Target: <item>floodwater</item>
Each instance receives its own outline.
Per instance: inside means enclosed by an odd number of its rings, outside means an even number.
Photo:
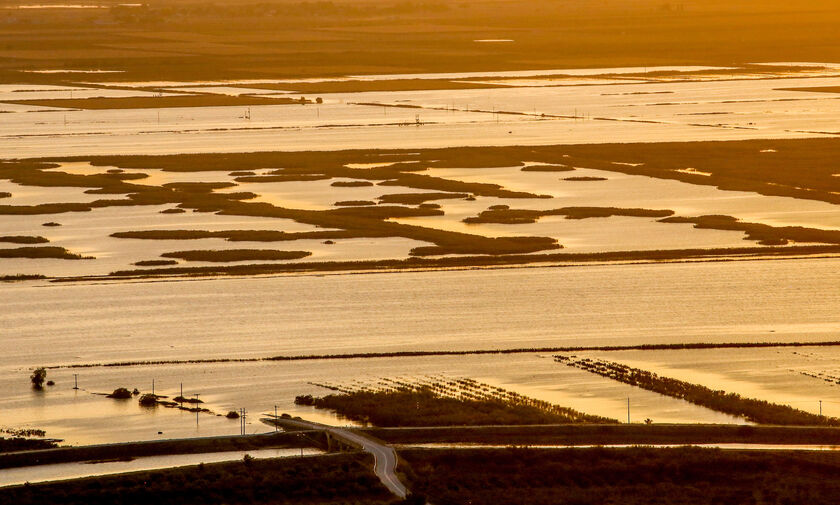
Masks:
[[[676,215],[686,217],[716,214],[729,215],[745,221],[780,226],[800,226],[840,230],[840,215],[835,206],[825,202],[720,190],[715,187],[591,169],[577,169],[573,172],[523,172],[519,166],[476,169],[434,168],[427,171],[429,175],[460,181],[498,184],[510,190],[550,195],[548,199],[519,199],[487,197],[436,200],[445,215],[394,219],[395,222],[492,237],[507,236],[542,236],[554,238],[565,248],[560,252],[583,253],[611,251],[745,247],[758,245],[753,241],[744,241],[744,232],[697,229],[690,224],[658,223],[656,218],[617,217],[570,220],[560,216],[546,216],[531,224],[464,224],[463,219],[476,216],[492,205],[507,205],[515,209],[549,210],[569,206],[630,207],[673,210]],[[195,240],[137,240],[110,237],[111,233],[141,230],[268,230],[298,232],[324,229],[286,219],[196,213],[160,214],[172,205],[101,207],[91,211],[56,214],[0,216],[0,226],[7,235],[42,235],[52,244],[95,259],[86,260],[8,259],[0,262],[0,275],[35,274],[59,277],[97,275],[134,268],[134,262],[159,259],[163,253],[183,250],[256,248],[309,251],[313,255],[295,261],[345,261],[407,258],[411,249],[430,244],[400,237],[341,239],[325,245],[323,240],[302,240],[270,243],[230,242],[219,238]],[[264,183],[239,183],[219,193],[249,191],[259,195],[252,202],[267,202],[284,208],[326,210],[343,201],[376,201],[380,196],[391,193],[423,193],[436,191],[390,186],[334,187],[331,183],[350,179],[334,179]],[[0,203],[15,205],[94,201],[103,196],[85,193],[85,188],[33,187],[0,180],[0,189],[13,195]],[[167,172],[156,169],[131,169],[123,172],[148,175],[134,183],[157,185],[178,182],[234,182],[228,171],[192,172]],[[110,167],[96,167],[84,162],[66,162],[54,170],[77,174],[101,174]],[[598,177],[605,180],[583,182],[563,180],[570,176]],[[45,222],[59,222],[61,227],[42,227]],[[12,248],[20,245],[0,242],[0,248]],[[192,266],[213,265],[205,262],[187,262]],[[273,169],[263,169],[258,174],[269,174]]]
[[[159,393],[175,396],[183,382],[185,394],[200,393],[208,408],[219,414],[243,407],[254,415],[274,410],[332,423],[343,423],[331,415],[293,404],[294,395],[329,393],[308,382],[371,383],[382,377],[464,376],[586,412],[624,420],[629,396],[632,422],[745,422],[678,400],[664,397],[553,362],[549,354],[443,356],[346,360],[163,365],[49,370],[57,385],[39,394],[28,386],[29,369],[35,366],[139,360],[264,357],[278,355],[655,343],[755,341],[811,341],[835,339],[840,332],[840,259],[815,259],[542,268],[529,268],[352,275],[309,275],[190,281],[52,285],[39,282],[4,286],[7,299],[0,317],[5,353],[0,359],[0,374],[6,387],[0,398],[3,425],[43,427],[52,436],[78,443],[157,438],[160,430],[168,437],[235,433],[239,423],[203,413],[196,427],[195,415],[172,409],[141,409],[134,401],[120,402],[96,395],[124,386],[148,391],[154,378]],[[792,387],[808,392],[795,407],[816,412],[819,399],[829,400],[835,386],[787,370],[793,366],[812,370],[796,356],[785,353],[782,360],[758,360],[737,368],[756,380],[726,383],[738,392],[757,393],[771,401],[790,401]],[[729,374],[726,363],[761,354],[751,350],[708,351],[708,365],[717,377]],[[765,382],[761,370],[769,367],[787,378]],[[620,354],[592,353],[606,359],[625,360]],[[74,373],[79,375],[81,391],[71,390]],[[695,366],[674,358],[675,368]],[[696,373],[701,383],[716,384]],[[690,363],[692,354],[678,354]]]
[[[266,105],[250,107],[250,119],[246,119],[247,106],[117,110],[67,110],[6,104],[0,106],[9,112],[0,126],[0,147],[6,157],[24,157],[107,154],[157,154],[191,152],[243,151],[277,149],[406,148],[495,145],[533,145],[565,143],[634,142],[820,137],[837,131],[836,94],[784,90],[780,88],[838,85],[840,77],[803,77],[796,75],[783,78],[729,79],[725,74],[713,81],[633,82],[607,80],[591,85],[546,86],[532,79],[543,75],[556,80],[556,70],[489,74],[436,74],[410,76],[414,78],[532,78],[524,82],[511,81],[504,88],[322,94],[323,105]],[[637,72],[641,69],[590,69],[560,73],[579,79],[600,75]],[[216,93],[229,94],[247,90],[247,83],[218,83]],[[33,93],[68,97],[70,92],[52,89]],[[366,80],[402,79],[408,76],[365,76]],[[97,94],[108,92],[127,94],[135,91],[96,89]],[[214,92],[213,86],[201,88],[203,92]],[[254,89],[253,94],[266,94],[265,90]],[[184,83],[186,87],[202,83]],[[31,93],[7,93],[14,96]]]
[[[745,421],[555,363],[549,354],[438,356],[408,358],[185,364],[49,369],[57,385],[37,393],[27,381],[32,367],[90,363],[427,350],[459,350],[657,343],[836,340],[840,332],[840,258],[486,269],[368,274],[297,275],[144,282],[53,284],[41,281],[1,285],[0,426],[39,428],[75,444],[238,433],[239,424],[222,417],[229,410],[248,409],[248,432],[265,429],[257,419],[274,408],[320,422],[345,423],[333,415],[293,404],[295,395],[328,393],[311,382],[371,383],[383,377],[467,377],[589,413],[625,420],[629,397],[631,421],[732,423]],[[496,145],[820,137],[837,133],[837,94],[779,90],[792,87],[839,85],[840,77],[830,77],[615,83],[617,74],[645,73],[636,68],[468,74],[365,76],[368,80],[415,78],[515,79],[506,88],[323,94],[323,105],[275,105],[244,107],[113,110],[70,110],[0,103],[0,151],[6,157],[359,148],[392,148]],[[548,217],[532,225],[466,225],[460,220],[502,202],[514,208],[553,208],[576,205],[670,208],[682,215],[722,213],[757,222],[839,229],[838,212],[826,203],[763,196],[608,172],[524,173],[517,166],[482,170],[436,169],[434,175],[485,182],[555,196],[545,200],[439,200],[446,216],[404,221],[495,236],[536,234],[555,237],[571,251],[749,245],[739,232],[703,230],[638,217],[574,221]],[[3,260],[0,273],[100,274],[174,250],[242,247],[219,239],[192,241],[143,241],[111,238],[111,232],[132,229],[239,229],[304,231],[316,228],[287,220],[188,213],[159,214],[169,206],[111,207],[62,215],[0,216],[3,234],[44,235],[53,243],[98,260]],[[829,415],[840,415],[835,384],[822,378],[840,376],[834,348],[590,353],[668,375]],[[254,190],[262,200],[295,208],[324,209],[341,200],[371,199],[406,188],[333,188],[328,180],[296,183],[244,184],[230,190]],[[283,249],[311,250],[313,259],[399,258],[421,242],[396,238],[343,240],[331,246],[315,240],[281,244]],[[147,409],[101,396],[120,386],[149,391],[154,380],[158,394],[199,394],[213,414],[193,414],[166,408]],[[95,200],[78,188],[30,188],[3,181],[0,190],[13,193],[2,205]],[[151,175],[139,184],[232,180],[228,173],[177,174],[153,170],[128,170]],[[70,88],[20,85],[0,88],[0,98],[70,97]],[[248,92],[247,82],[146,84],[139,87],[217,85],[199,91],[232,94]],[[72,88],[73,97],[142,95],[153,91]],[[563,74],[567,84],[612,75],[595,85],[545,86]],[[97,173],[108,169],[78,163],[62,167],[74,173]],[[559,180],[570,175],[604,176],[605,181],[575,182]],[[62,227],[42,228],[46,221],[59,221]],[[71,389],[77,373],[80,389]]]
[[[299,457],[320,454],[319,450],[310,448],[294,449],[259,449],[247,451],[231,451],[196,454],[166,455],[135,458],[129,461],[111,461],[99,463],[81,462],[54,464],[5,469],[0,472],[0,487],[42,482],[55,481],[142,471],[154,470],[201,464],[207,464],[242,460],[246,454],[257,459]]]

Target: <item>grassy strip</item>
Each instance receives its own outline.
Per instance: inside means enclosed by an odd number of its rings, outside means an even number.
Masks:
[[[830,93],[840,93],[840,86],[821,86],[819,87],[803,87],[785,88],[781,88],[775,89],[778,91],[788,91],[807,92]]]
[[[419,205],[430,201],[446,199],[463,199],[471,196],[466,193],[402,193],[400,194],[387,194],[379,197],[378,200],[383,203],[392,203],[411,205]]]
[[[331,186],[336,187],[364,187],[373,186],[373,183],[369,181],[336,181],[331,183]]]
[[[619,216],[659,218],[674,215],[673,210],[659,210],[636,208],[594,207],[567,207],[549,210],[511,209],[506,205],[495,205],[486,210],[481,212],[478,216],[466,218],[462,222],[473,224],[484,223],[513,224],[525,224],[534,223],[543,216],[564,216],[568,219],[581,219]]]
[[[835,477],[840,469],[840,455],[832,453],[734,451],[694,448],[653,449],[649,448],[608,449],[607,448],[547,450],[523,449],[479,450],[402,450],[399,454],[411,469],[406,470],[416,494],[425,495],[429,503],[451,504],[496,505],[501,497],[506,505],[568,504],[573,505],[608,504],[639,505],[662,504],[698,505],[792,503],[818,505],[835,504],[840,493],[840,485]]]
[[[44,237],[38,236],[10,236],[0,236],[0,242],[12,243],[21,244],[38,244],[47,243],[50,241]]]
[[[19,258],[42,259],[48,258],[53,259],[78,260],[87,259],[92,259],[92,258],[73,253],[62,247],[54,246],[46,246],[44,247],[22,247],[16,248],[0,249],[0,258]]]
[[[180,251],[165,253],[161,257],[182,259],[188,261],[219,262],[227,262],[257,260],[285,260],[298,259],[309,256],[313,253],[306,251],[255,250],[249,249],[231,249],[229,250],[200,250]]]
[[[339,201],[332,204],[337,207],[348,207],[369,206],[376,205],[376,202],[371,201],[367,200],[348,200],[344,201]]]
[[[564,424],[558,425],[506,426],[455,426],[400,428],[362,428],[364,432],[392,444],[451,443],[462,443],[504,445],[630,445],[730,444],[807,445],[840,445],[840,429],[828,427],[721,425],[683,424],[678,425],[658,424]]]
[[[442,79],[390,79],[385,81],[365,80],[331,81],[319,82],[303,82],[268,84],[249,84],[247,88],[269,90],[292,91],[299,93],[349,93],[383,91],[416,91],[462,89],[474,89],[503,88],[507,86]]]
[[[143,230],[111,233],[111,237],[120,238],[154,240],[187,240],[213,238],[221,238],[232,242],[241,241],[266,242],[314,239],[318,240],[329,239],[356,238],[362,236],[352,232],[343,230],[331,231],[297,232],[287,232],[271,230],[235,230],[215,231],[193,230]]]
[[[4,275],[0,276],[0,281],[5,282],[10,282],[31,280],[35,280],[46,279],[46,276],[38,274],[15,274],[13,275]]]
[[[835,244],[840,244],[840,231],[811,228],[796,226],[785,226],[779,227],[756,223],[741,222],[735,217],[719,215],[707,215],[692,218],[680,217],[668,217],[659,221],[666,223],[693,223],[695,228],[740,231],[746,232],[746,240],[754,240],[764,245],[784,245],[790,242],[809,242]]]
[[[191,466],[171,469],[138,472],[127,474],[89,478],[0,489],[0,502],[21,505],[41,505],[45,503],[68,505],[93,505],[106,504],[145,505],[153,503],[159,505],[254,504],[284,504],[331,505],[359,503],[384,504],[393,502],[394,498],[370,470],[372,462],[368,456],[359,454],[341,454],[317,457],[264,459],[246,458],[242,461]]]
[[[147,109],[190,107],[249,106],[254,105],[283,105],[312,103],[311,101],[286,97],[270,98],[250,96],[239,96],[202,94],[198,95],[123,97],[103,97],[70,99],[41,99],[6,101],[4,103],[34,106],[80,109],[94,110],[115,109]]]
[[[470,256],[435,258],[424,258],[412,257],[407,259],[321,262],[306,262],[279,265],[265,264],[241,265],[221,267],[193,267],[140,270],[123,270],[110,273],[110,277],[118,278],[144,276],[164,276],[181,275],[200,276],[272,274],[297,272],[364,271],[373,271],[407,269],[426,269],[515,265],[539,263],[575,263],[631,261],[681,261],[697,259],[748,257],[776,257],[840,253],[840,246],[834,245],[819,246],[769,247],[661,250],[647,251],[621,251],[598,253],[516,254],[506,254],[499,252],[497,256]],[[525,239],[519,247],[527,248],[533,238],[534,248],[540,248],[541,241],[536,237],[511,237],[511,241],[497,244],[499,249],[509,249],[517,246],[519,242],[513,239]],[[420,247],[413,250],[415,254],[442,254],[443,249],[435,247]],[[77,280],[72,278],[65,281]]]
[[[30,450],[45,449],[53,448],[57,447],[57,443],[52,440],[34,439],[30,438],[16,437],[8,438],[0,437],[0,454],[9,452]]]
[[[604,181],[609,179],[603,177],[581,176],[575,177],[569,177],[563,178],[564,181],[581,182],[585,182]]]
[[[538,406],[512,400],[492,399],[455,398],[439,396],[426,386],[414,390],[362,391],[329,395],[324,397],[298,396],[295,403],[333,411],[341,416],[354,421],[379,426],[448,426],[510,424],[596,423],[617,422],[606,418],[587,415],[572,409],[551,405]]]
[[[286,355],[252,358],[221,358],[182,360],[157,360],[61,365],[46,367],[51,369],[66,368],[116,367],[176,364],[224,363],[270,361],[294,361],[317,360],[395,358],[434,356],[452,356],[498,354],[540,353],[598,351],[655,350],[731,349],[736,348],[813,347],[831,347],[840,346],[840,341],[818,341],[814,342],[755,342],[660,344],[647,344],[620,346],[579,346],[473,350],[453,351],[434,350],[428,351],[410,351],[305,355]]]
[[[574,171],[576,168],[565,165],[555,164],[553,165],[530,165],[522,167],[521,170],[523,172],[565,172]]]
[[[138,266],[165,266],[178,264],[177,260],[141,260],[132,264]]]
[[[176,454],[193,454],[215,452],[234,451],[276,447],[298,447],[307,446],[295,435],[284,433],[273,433],[262,435],[237,436],[139,442],[73,447],[65,447],[27,452],[0,454],[0,469],[27,466],[83,461],[104,460],[127,457],[139,457]]]
[[[762,400],[742,397],[735,393],[728,393],[688,382],[662,376],[648,371],[627,366],[619,363],[558,355],[554,358],[557,362],[627,384],[664,395],[684,400],[719,412],[742,417],[752,422],[763,424],[818,426],[840,426],[840,419],[812,414],[789,406],[776,404]]]

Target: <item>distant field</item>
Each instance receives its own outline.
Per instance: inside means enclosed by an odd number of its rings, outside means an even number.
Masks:
[[[647,66],[662,64],[728,64],[761,61],[839,61],[840,47],[824,42],[833,38],[840,13],[836,1],[810,0],[793,4],[779,0],[732,2],[721,0],[686,0],[678,2],[606,0],[554,2],[544,0],[459,2],[361,1],[302,2],[285,0],[271,2],[227,1],[209,4],[192,0],[150,2],[141,7],[118,5],[101,9],[10,9],[4,12],[4,27],[0,40],[0,82],[55,82],[90,79],[82,74],[22,74],[16,70],[94,69],[120,72],[95,76],[110,81],[239,79],[424,72],[450,72],[555,68]],[[514,42],[502,44],[475,42],[505,38]]]

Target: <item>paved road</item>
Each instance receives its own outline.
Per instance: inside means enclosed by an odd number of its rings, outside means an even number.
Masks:
[[[405,498],[408,492],[405,486],[396,475],[397,457],[395,450],[391,447],[380,442],[345,428],[335,427],[299,419],[276,418],[272,417],[264,421],[271,425],[275,423],[288,431],[312,430],[325,431],[338,440],[360,449],[374,456],[374,472],[384,485],[395,495],[401,498]]]

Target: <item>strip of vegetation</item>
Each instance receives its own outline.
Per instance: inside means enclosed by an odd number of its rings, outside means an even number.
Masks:
[[[171,364],[232,363],[242,362],[281,361],[394,358],[407,357],[476,355],[493,354],[545,353],[566,352],[600,351],[651,350],[676,350],[754,348],[815,347],[833,347],[840,346],[840,341],[818,341],[814,342],[758,342],[659,344],[646,344],[622,346],[590,346],[487,349],[455,351],[450,350],[406,351],[308,355],[284,355],[254,358],[220,358],[181,360],[155,360],[94,363],[49,366],[48,369],[71,368],[111,367],[145,366]]]
[[[777,504],[788,503],[826,505],[835,503],[840,493],[840,485],[834,477],[840,469],[840,455],[832,453],[734,451],[694,448],[676,448],[664,449],[638,448],[616,449],[594,448],[549,450],[527,449],[469,450],[401,450],[400,455],[410,468],[405,470],[416,494],[425,496],[429,503],[443,504],[470,503],[474,505],[497,505],[501,496],[507,505],[567,504],[572,505],[608,504],[639,505],[659,504],[704,505],[770,503]]]
[[[357,422],[379,426],[445,426],[456,425],[530,424],[577,423],[587,422],[608,423],[617,421],[597,416],[590,416],[567,408],[550,405],[538,406],[510,399],[471,398],[464,396],[454,398],[441,396],[427,386],[410,390],[359,391],[322,397],[298,396],[294,403],[334,411],[340,416]]]
[[[263,448],[304,447],[309,443],[301,440],[298,436],[280,432],[258,435],[200,438],[192,439],[152,441],[73,447],[62,447],[30,453],[16,453],[0,454],[0,469],[27,466],[83,461],[106,460],[121,457],[141,457],[174,454],[192,454],[259,449]]]
[[[840,244],[840,231],[811,228],[796,226],[785,226],[779,227],[756,223],[742,222],[733,216],[715,215],[706,215],[692,218],[682,217],[668,217],[659,221],[666,223],[692,223],[695,228],[740,231],[746,233],[745,240],[754,240],[764,245],[784,245],[790,242],[812,242],[817,243]]]
[[[390,79],[386,80],[344,80],[316,82],[303,82],[268,84],[249,84],[248,88],[269,90],[294,91],[298,93],[349,93],[383,91],[413,91],[463,89],[481,89],[506,87],[502,85],[442,79]]]
[[[0,282],[13,282],[22,281],[35,280],[46,279],[47,277],[43,275],[37,274],[15,274],[13,275],[4,275],[0,276]]]
[[[367,200],[349,200],[345,201],[339,201],[334,203],[334,206],[339,207],[369,206],[376,205],[376,202],[371,201]]]
[[[812,414],[789,406],[776,404],[762,400],[741,397],[738,393],[730,393],[675,379],[661,376],[651,372],[614,362],[557,355],[554,359],[560,363],[627,384],[668,396],[684,400],[694,404],[720,412],[745,418],[749,421],[761,424],[810,426],[840,426],[840,419]]]
[[[726,425],[680,424],[562,424],[558,425],[504,426],[468,426],[397,428],[371,427],[359,429],[370,435],[391,444],[479,444],[508,446],[539,445],[597,446],[602,445],[670,445],[717,444],[809,445],[830,446],[840,444],[840,429],[827,427]]]
[[[597,253],[523,254],[500,254],[496,256],[472,256],[433,258],[412,257],[404,260],[376,260],[333,262],[304,262],[289,264],[261,264],[209,267],[189,267],[115,271],[108,275],[117,278],[144,276],[180,276],[256,275],[301,272],[361,271],[388,271],[406,269],[428,269],[515,265],[523,265],[537,263],[573,263],[635,261],[681,261],[707,259],[719,259],[730,260],[738,258],[763,257],[776,257],[833,254],[840,254],[840,246],[834,245],[819,246],[762,247],[742,248],[688,249],[641,251],[621,251]],[[414,254],[444,254],[442,247],[414,248]],[[87,279],[83,277],[61,279],[65,282]],[[541,241],[534,237],[525,237],[525,239],[534,239],[536,249]],[[531,240],[525,240],[523,248],[529,244]],[[515,247],[504,244],[506,249]],[[523,237],[510,237],[514,239]]]
[[[193,107],[210,107],[233,106],[308,104],[312,102],[302,98],[295,98],[283,97],[271,98],[242,95],[238,96],[215,94],[201,94],[196,95],[121,97],[71,98],[61,99],[40,99],[5,101],[4,103],[35,106],[93,110],[116,109],[131,109]]]
[[[673,210],[657,210],[637,208],[591,207],[567,207],[549,210],[512,209],[506,205],[495,205],[482,212],[476,217],[465,218],[463,222],[472,224],[485,223],[512,224],[525,224],[534,223],[543,216],[564,216],[568,219],[578,219],[597,218],[617,216],[644,217],[659,218],[673,215]]]
[[[287,174],[278,174],[276,175],[246,176],[238,177],[234,179],[236,182],[245,183],[266,183],[289,182],[293,182],[312,181],[329,179],[332,177],[325,175],[319,175]]]
[[[777,88],[776,91],[790,91],[805,92],[828,93],[840,93],[840,87],[836,86],[819,86],[817,87],[805,87],[783,88]]]
[[[0,437],[0,453],[45,449],[57,447],[56,441],[52,440],[34,439],[15,436],[11,438]]]
[[[54,246],[45,246],[43,247],[22,247],[16,248],[0,249],[0,258],[18,258],[41,259],[49,258],[54,259],[76,260],[91,259],[93,258],[73,253],[62,247]]]
[[[298,259],[309,256],[313,253],[306,251],[255,250],[253,249],[230,249],[228,250],[201,250],[179,251],[161,254],[162,257],[172,258],[176,258],[188,261],[219,262],[249,261],[254,260],[287,260]]]
[[[604,181],[609,179],[603,177],[583,176],[579,176],[575,177],[569,177],[563,178],[564,181],[581,182],[585,182]]]
[[[177,260],[142,260],[134,263],[132,265],[145,267],[146,266],[165,266],[178,264]]]
[[[331,186],[336,187],[362,187],[373,186],[373,183],[369,181],[336,181],[331,183]]]
[[[570,166],[558,164],[551,165],[528,165],[521,168],[521,171],[526,172],[566,172],[575,170],[575,168]]]
[[[387,194],[379,197],[378,200],[383,203],[392,203],[410,205],[419,205],[430,201],[446,199],[463,199],[471,196],[466,193],[430,193],[411,193]]]
[[[44,237],[38,236],[10,236],[0,236],[0,242],[12,243],[21,244],[38,244],[47,243],[50,241]]]
[[[188,240],[212,238],[219,238],[234,242],[241,241],[266,242],[302,240],[310,239],[314,240],[352,238],[357,238],[361,236],[352,232],[343,230],[329,231],[299,232],[287,232],[271,230],[233,230],[215,231],[193,230],[143,230],[111,233],[111,237],[120,238],[154,240]]]
[[[0,502],[21,505],[37,505],[52,503],[66,505],[91,505],[106,504],[145,505],[151,503],[163,505],[248,504],[284,503],[322,505],[355,503],[386,504],[394,502],[394,498],[371,471],[372,460],[368,455],[354,454],[335,455],[303,458],[256,459],[249,457],[237,462],[210,464],[50,483],[30,485],[0,489]]]

